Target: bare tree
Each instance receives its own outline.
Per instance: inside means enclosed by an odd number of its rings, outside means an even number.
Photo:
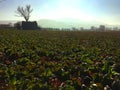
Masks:
[[[30,13],[34,10],[30,8],[32,7],[30,5],[26,5],[25,8],[23,7],[18,6],[17,11],[16,10],[17,15],[16,16],[24,17],[24,18],[26,21],[27,23],[30,17]]]

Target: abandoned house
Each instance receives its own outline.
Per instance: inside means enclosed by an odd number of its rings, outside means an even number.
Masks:
[[[38,29],[38,26],[36,21],[31,22],[27,22],[23,21],[22,22],[18,22],[14,24],[14,27],[18,29],[25,30],[34,30]]]

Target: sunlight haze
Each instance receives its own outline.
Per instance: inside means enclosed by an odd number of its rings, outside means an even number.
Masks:
[[[56,21],[63,20],[61,21],[68,20],[76,20],[76,22],[91,22],[92,25],[96,24],[96,22],[102,24],[102,23],[104,24],[115,25],[119,25],[120,21],[120,9],[119,11],[120,5],[120,0],[6,0],[0,3],[0,21],[7,20],[25,20],[21,17],[17,17],[15,16],[16,14],[15,12],[18,6],[24,6],[28,4],[30,4],[33,11],[31,14],[30,20],[35,20],[37,21],[42,19],[58,20]]]

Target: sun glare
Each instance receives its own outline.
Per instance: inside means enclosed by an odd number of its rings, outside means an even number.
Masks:
[[[65,19],[63,18],[71,19],[75,19],[85,21],[89,21],[94,20],[94,17],[85,12],[81,10],[82,11],[72,8],[68,7],[70,8],[64,7],[61,8],[59,8],[51,12],[48,12],[50,13],[42,16],[41,17],[41,18],[54,19],[52,20],[57,19]]]

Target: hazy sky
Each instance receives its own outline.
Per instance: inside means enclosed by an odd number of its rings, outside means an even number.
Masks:
[[[27,4],[30,4],[33,9],[30,20],[48,19],[56,19],[54,20],[61,19],[75,19],[85,21],[97,21],[102,22],[108,24],[120,24],[120,0],[7,0],[0,3],[0,20],[23,20],[23,18],[14,16],[16,15],[15,12],[18,6],[23,6]]]

